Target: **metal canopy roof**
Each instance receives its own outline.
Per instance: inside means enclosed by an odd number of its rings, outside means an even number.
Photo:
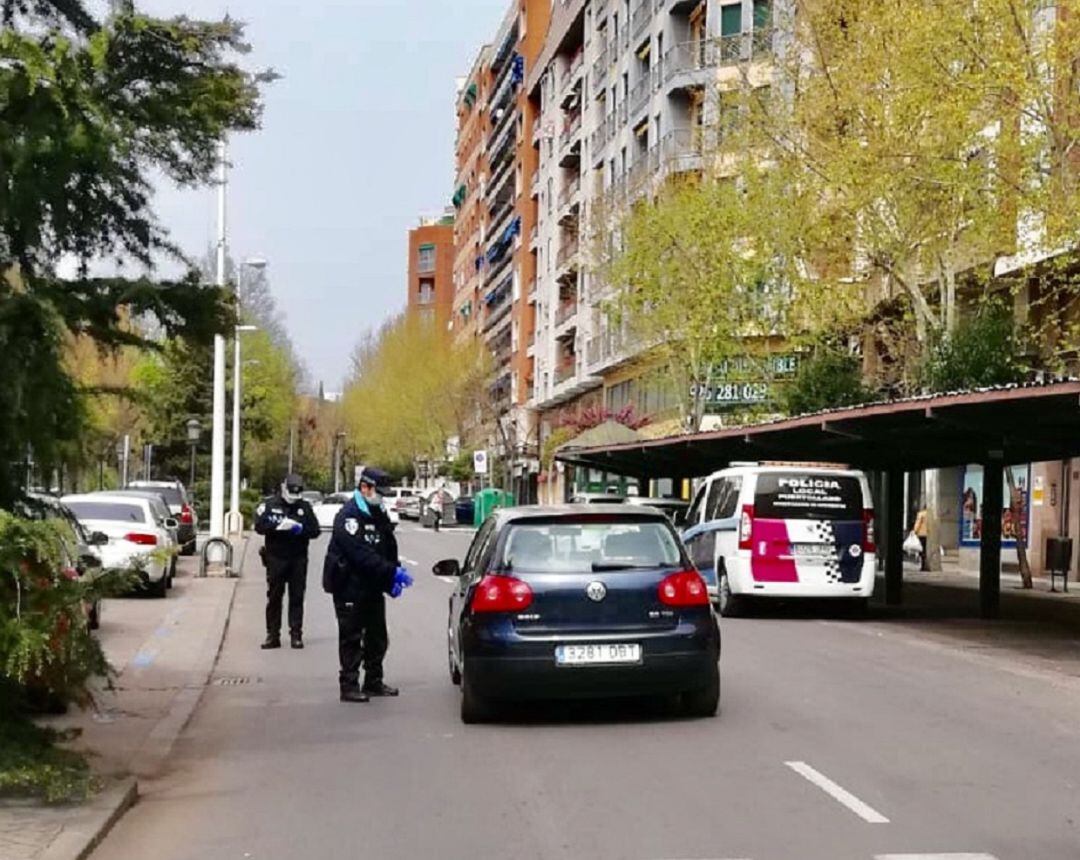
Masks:
[[[1080,455],[1080,380],[1046,384],[1015,386],[889,401],[759,424],[648,441],[580,449],[563,449],[555,456],[563,462],[642,478],[705,475],[736,461],[781,460],[842,463],[868,470],[900,469],[909,471],[999,460],[1014,464],[1062,459]]]

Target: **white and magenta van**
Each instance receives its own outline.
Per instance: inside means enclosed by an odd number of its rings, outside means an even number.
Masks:
[[[698,569],[705,578],[721,615],[738,615],[748,598],[834,598],[866,604],[873,591],[877,567],[872,498],[866,476],[860,471],[824,466],[746,464],[733,466],[710,475],[698,489],[688,513],[683,538]]]

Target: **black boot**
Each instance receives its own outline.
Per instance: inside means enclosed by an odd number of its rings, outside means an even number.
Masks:
[[[369,696],[361,690],[353,688],[354,689],[342,689],[340,695],[340,701],[344,703],[365,703],[369,702]]]
[[[290,644],[293,649],[303,649],[304,645],[301,632],[293,632],[290,636]]]
[[[372,697],[395,697],[399,695],[399,690],[380,681],[372,684],[364,683],[363,692]]]
[[[279,649],[281,646],[280,636],[272,635],[268,635],[261,647],[262,650],[266,650]]]

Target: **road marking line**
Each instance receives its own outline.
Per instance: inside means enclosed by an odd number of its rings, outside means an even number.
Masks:
[[[419,563],[411,559],[406,558],[401,556],[401,561],[405,564],[407,564],[415,567],[420,565]]]
[[[789,761],[784,764],[828,794],[868,823],[879,824],[889,823],[889,819],[809,765],[800,761]]]
[[[874,860],[998,860],[992,855],[984,853],[932,853],[930,854],[896,854],[876,855]]]

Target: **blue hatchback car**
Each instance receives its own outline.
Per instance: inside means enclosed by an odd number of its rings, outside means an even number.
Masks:
[[[713,716],[718,709],[720,636],[703,579],[694,568],[668,518],[656,510],[618,505],[511,508],[497,511],[480,527],[464,560],[445,560],[434,566],[435,575],[456,578],[457,585],[449,603],[448,656],[451,679],[462,687],[461,718],[466,724],[487,720],[500,700],[513,700],[679,694],[684,711],[694,716]]]

